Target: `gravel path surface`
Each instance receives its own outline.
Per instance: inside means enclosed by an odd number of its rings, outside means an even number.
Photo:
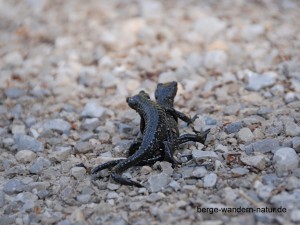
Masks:
[[[168,1],[140,0],[90,1],[0,0],[0,224],[119,224],[199,224],[210,225],[233,224],[300,224],[300,171],[299,164],[300,142],[300,38],[299,1],[286,0],[250,1],[243,0],[221,1]],[[127,106],[125,99],[143,89],[153,95],[157,82],[173,81],[178,81],[179,90],[175,101],[176,109],[192,116],[197,113],[201,115],[195,122],[196,130],[212,128],[205,145],[190,143],[184,145],[176,155],[193,154],[193,159],[181,167],[173,169],[168,162],[159,162],[152,166],[136,167],[130,169],[123,174],[144,184],[144,188],[121,186],[104,176],[110,171],[103,171],[104,178],[92,182],[89,169],[111,158],[126,156],[128,146],[138,133],[139,118],[136,113]],[[285,213],[203,213],[196,211],[204,208],[223,209],[227,207],[247,208],[268,207],[286,208]],[[179,125],[181,133],[193,131],[181,121]],[[87,168],[75,166],[83,162]]]

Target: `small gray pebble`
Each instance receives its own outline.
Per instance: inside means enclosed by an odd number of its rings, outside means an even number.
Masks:
[[[149,202],[153,203],[158,201],[162,199],[163,198],[162,195],[161,195],[158,193],[151,193],[148,197],[146,201]]]
[[[218,159],[218,155],[213,151],[207,151],[197,150],[193,150],[192,153],[193,158],[198,161],[198,160],[207,159],[212,159],[214,160]]]
[[[119,189],[120,185],[108,182],[110,183],[107,184],[107,188],[110,190],[114,190],[112,191]]]
[[[74,112],[75,110],[74,106],[73,106],[69,104],[64,104],[62,108],[62,110],[64,110],[66,112]]]
[[[217,182],[217,178],[218,178],[216,174],[215,173],[212,173],[205,175],[203,179],[205,189],[206,188],[210,188],[215,186]]]
[[[79,202],[84,204],[88,203],[91,198],[91,195],[87,194],[82,194],[77,196],[77,201],[79,201]]]
[[[115,199],[119,197],[119,194],[116,192],[109,192],[107,195],[106,199]]]
[[[130,203],[129,204],[129,209],[132,211],[136,211],[140,209],[143,205],[143,203],[141,202],[132,202]]]
[[[43,89],[32,90],[31,89],[30,94],[35,97],[40,98],[47,96],[50,96],[51,92],[47,89],[43,88]]]
[[[292,78],[299,78],[300,76],[300,72],[299,74],[300,69],[299,62],[296,60],[292,60],[288,61],[285,61],[279,64],[279,66],[278,66],[281,73],[282,74],[287,77]]]
[[[14,178],[10,180],[3,186],[3,191],[7,194],[11,195],[12,194],[19,193],[23,191],[25,186],[19,179],[15,178]]]
[[[181,186],[177,181],[173,180],[169,183],[170,184],[168,185],[176,191],[180,190],[181,188]]]
[[[229,105],[225,107],[223,111],[224,115],[236,115],[238,114],[241,107],[240,104],[232,104],[234,105]]]
[[[273,161],[275,169],[278,175],[282,175],[287,174],[288,171],[292,171],[296,169],[298,166],[299,162],[299,158],[297,154],[294,149],[284,147],[286,148],[281,148],[276,151],[273,158]]]
[[[248,172],[249,174],[249,170],[243,167],[239,167],[231,169],[232,174],[234,174],[236,176],[242,176],[247,174]]]
[[[67,219],[60,221],[56,224],[59,225],[71,225],[72,223]]]
[[[300,209],[293,209],[291,213],[291,220],[294,222],[299,223],[300,221]]]
[[[239,132],[242,128],[246,126],[246,124],[242,121],[236,121],[238,122],[234,122],[225,126],[224,129],[227,134],[235,133]]]
[[[7,114],[8,112],[7,108],[3,105],[0,105],[0,115],[3,114]]]
[[[13,88],[15,87],[7,89],[5,91],[5,95],[9,98],[16,99],[26,94],[27,93],[23,90],[18,88]]]
[[[217,125],[218,121],[217,120],[213,118],[208,116],[204,116],[205,124],[208,125]]]
[[[49,158],[53,159],[59,162],[60,162],[67,159],[68,158],[70,154],[72,149],[71,146],[65,146],[67,147],[61,146],[57,146],[53,152],[49,155]]]
[[[299,202],[298,198],[292,192],[291,194],[285,191],[284,191],[279,194],[272,196],[269,202],[277,207],[284,207],[288,208],[288,206]]]
[[[295,149],[295,151],[299,153],[300,151],[300,137],[294,137],[292,141],[293,145],[293,149]]]
[[[39,191],[44,190],[50,187],[50,183],[45,181],[42,181],[38,182],[30,182],[28,185],[29,190],[37,189]]]
[[[262,154],[258,154],[260,155],[248,156],[241,157],[241,161],[245,164],[249,166],[252,166],[258,169],[263,170],[266,166],[266,156]]]
[[[273,152],[279,148],[280,148],[279,140],[275,139],[268,138],[260,141],[258,141],[252,144],[253,148],[254,151],[262,153]]]
[[[276,73],[272,72],[267,72],[263,74],[258,74],[251,71],[247,71],[248,81],[248,85],[247,83],[246,89],[252,91],[258,91],[265,87],[268,87],[273,85],[276,81]]]
[[[86,119],[85,119],[81,126],[84,130],[92,131],[96,129],[100,124],[100,121],[96,118],[88,118]]]
[[[41,152],[45,149],[44,148],[43,144],[32,137],[31,137],[27,135],[20,134],[16,134],[15,136],[14,134],[14,140],[17,147],[18,151],[23,150],[30,150],[34,152]]]
[[[226,52],[222,50],[212,50],[214,51],[209,51],[205,54],[204,61],[204,66],[208,69],[213,69],[219,71],[223,71],[226,66],[228,57]]]
[[[205,167],[201,166],[202,167],[198,167],[193,171],[192,175],[198,178],[200,178],[204,177],[207,173],[207,171]]]
[[[2,208],[3,207],[5,203],[5,199],[3,191],[0,191],[0,208]]]
[[[239,141],[243,143],[247,143],[248,141],[248,143],[254,139],[254,136],[250,129],[248,127],[244,127],[246,128],[243,128],[238,132],[237,137]]]
[[[25,125],[23,124],[13,124],[11,128],[11,131],[13,135],[18,134],[23,134],[27,133],[25,131]]]
[[[26,203],[31,201],[35,201],[39,198],[34,194],[33,194],[30,192],[24,192],[17,194],[17,196],[15,198],[16,201],[20,201],[24,203]]]
[[[285,127],[285,132],[287,136],[293,136],[291,137],[299,136],[300,134],[300,127],[295,123],[291,121],[287,121],[289,122],[286,122]]]
[[[151,175],[148,180],[149,184],[149,191],[153,192],[157,192],[166,187],[170,181],[170,177],[166,174],[165,173],[161,173],[156,175]]]
[[[61,133],[68,134],[70,131],[71,127],[70,123],[62,119],[53,119],[45,122],[43,126],[45,130],[50,130],[57,131]]]
[[[253,146],[252,144],[248,144],[250,145],[246,145],[244,148],[245,153],[248,155],[249,155],[254,151]]]
[[[80,140],[84,142],[96,137],[96,135],[94,133],[90,132],[86,132],[80,135]]]
[[[37,194],[40,199],[45,199],[48,195],[49,197],[49,192],[46,190],[42,190],[37,193]]]
[[[277,186],[278,186],[280,182],[280,178],[275,174],[265,174],[267,175],[263,175],[262,178],[262,183],[266,185]],[[299,171],[300,173],[300,170]]]
[[[86,104],[81,114],[82,117],[100,118],[101,118],[105,111],[105,110],[106,109],[101,106],[95,101],[91,101]]]
[[[5,145],[3,146],[7,148],[13,145],[14,143],[14,139],[10,138],[6,138],[2,140],[2,144]]]
[[[266,116],[272,112],[272,109],[265,107],[260,107],[257,111],[257,115],[261,116],[265,118],[266,118]]]
[[[32,162],[36,157],[36,153],[32,152],[34,151],[28,150],[21,150],[16,153],[15,158],[20,162],[25,163]]]
[[[75,148],[76,152],[79,153],[86,153],[93,150],[93,146],[88,142],[84,142],[80,141],[81,142],[76,143]]]
[[[86,173],[86,169],[82,167],[73,167],[71,170],[71,175],[75,177],[76,179],[80,179],[84,178],[84,177]]]
[[[257,193],[260,199],[263,199],[261,200],[266,201],[272,196],[272,192],[274,188],[272,186],[266,185],[261,185],[261,186],[257,188]]]
[[[159,165],[161,168],[163,173],[165,173],[169,175],[170,175],[172,174],[174,169],[172,168],[172,164],[168,162],[164,161],[160,162],[159,161]]]
[[[41,157],[39,157],[30,167],[29,169],[30,173],[35,174],[41,174],[44,169],[50,167],[51,163],[48,159]]]
[[[4,216],[0,216],[0,224],[6,225],[11,224],[16,224],[15,221],[16,221],[16,217],[14,216],[6,215],[2,215]]]
[[[180,168],[176,171],[179,173],[175,173],[171,176],[175,179],[183,178],[186,179],[184,178],[189,178],[193,176],[192,173],[194,169],[193,167],[184,166]]]
[[[23,109],[21,105],[19,104],[17,104],[11,111],[12,114],[14,119],[19,119],[21,116],[23,112]]]

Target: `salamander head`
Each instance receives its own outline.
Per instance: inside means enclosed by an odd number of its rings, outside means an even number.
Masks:
[[[173,106],[174,99],[176,95],[177,91],[177,82],[173,81],[174,82],[162,83],[158,83],[155,93],[155,98],[157,102],[161,105],[167,104]]]
[[[139,94],[135,95],[131,97],[128,97],[126,100],[129,106],[135,110],[138,111],[141,109],[142,105],[142,103],[144,103],[148,101],[146,100],[150,100],[150,96],[144,91],[140,91]]]
[[[138,95],[147,99],[151,99],[150,98],[149,94],[142,90],[143,91],[140,91]]]

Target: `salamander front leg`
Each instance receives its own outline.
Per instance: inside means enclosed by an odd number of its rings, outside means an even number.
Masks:
[[[194,130],[194,132],[197,134],[185,134],[181,135],[178,139],[179,144],[182,144],[186,142],[191,141],[198,142],[204,144],[208,134],[210,131],[210,129],[207,129],[207,130],[203,132],[199,132]]]
[[[114,173],[111,174],[112,179],[114,180],[118,183],[125,185],[129,185],[138,187],[142,187],[144,186],[139,183],[131,180],[127,178],[123,177],[120,175],[114,172]]]

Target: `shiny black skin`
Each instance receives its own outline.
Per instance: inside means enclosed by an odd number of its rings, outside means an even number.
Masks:
[[[127,159],[114,161],[103,164],[93,169],[92,172],[94,174],[103,169],[116,165],[113,169],[111,176],[115,181],[121,184],[128,185],[133,185],[139,187],[143,186],[139,183],[131,180],[127,178],[122,177],[120,174],[129,168],[138,164],[153,157],[155,155],[160,155],[156,153],[164,148],[164,142],[167,138],[167,134],[166,115],[165,111],[156,103],[150,100],[149,96],[142,90],[139,94],[129,98],[127,100],[128,105],[139,113],[139,114],[144,121],[143,124],[143,137],[141,142],[137,150],[128,157]]]
[[[160,152],[161,156],[162,157],[156,156],[148,160],[149,164],[155,160],[161,159],[170,162],[174,166],[180,162],[175,160],[173,156],[174,152],[178,150],[179,145],[189,141],[199,142],[204,144],[207,136],[210,130],[209,129],[203,132],[199,132],[194,130],[195,134],[186,134],[180,135],[178,127],[178,118],[182,120],[188,124],[192,124],[197,117],[197,115],[192,119],[184,114],[174,109],[174,99],[177,93],[177,82],[173,81],[174,82],[162,83],[158,83],[157,87],[155,91],[155,98],[157,103],[164,109],[166,113],[167,133],[168,133],[167,140],[164,141],[164,151]],[[133,154],[136,148],[135,148],[139,143],[138,141],[134,142],[129,149],[129,154]],[[144,118],[141,116],[140,129],[143,134],[144,128]],[[146,165],[146,162],[142,163]],[[150,99],[149,95],[145,94],[149,97]]]
[[[192,119],[182,113],[175,110],[174,107],[174,101],[177,91],[177,82],[171,82],[163,84],[159,83],[155,92],[155,96],[157,103],[151,101],[149,96],[146,92],[142,91],[137,95],[127,99],[128,105],[137,111],[141,117],[140,126],[142,137],[133,142],[129,148],[129,157],[126,159],[122,159],[108,162],[95,167],[92,171],[93,175],[101,170],[115,166],[114,171],[111,175],[114,180],[122,184],[139,186],[142,186],[138,183],[122,177],[119,174],[134,165],[139,166],[152,164],[158,161],[164,160],[170,162],[174,166],[179,163],[173,157],[174,153],[178,148],[180,144],[190,141],[192,141],[204,143],[209,130],[202,132],[193,131],[197,134],[184,134],[179,137],[178,122],[178,118],[190,124],[191,124],[196,117]]]
[[[165,152],[164,160],[171,162],[174,165],[178,163],[173,157],[174,152],[178,149],[179,145],[189,141],[193,141],[197,142],[204,143],[209,132],[209,130],[202,132],[193,131],[197,134],[184,134],[179,137],[178,122],[178,118],[188,123],[188,124],[192,124],[197,117],[196,116],[192,119],[180,112],[174,109],[174,99],[177,93],[177,82],[173,81],[168,83],[158,83],[155,93],[155,98],[158,104],[165,110],[167,115],[166,119],[168,127],[167,129],[168,135],[167,142],[165,142],[165,149],[164,154]]]

